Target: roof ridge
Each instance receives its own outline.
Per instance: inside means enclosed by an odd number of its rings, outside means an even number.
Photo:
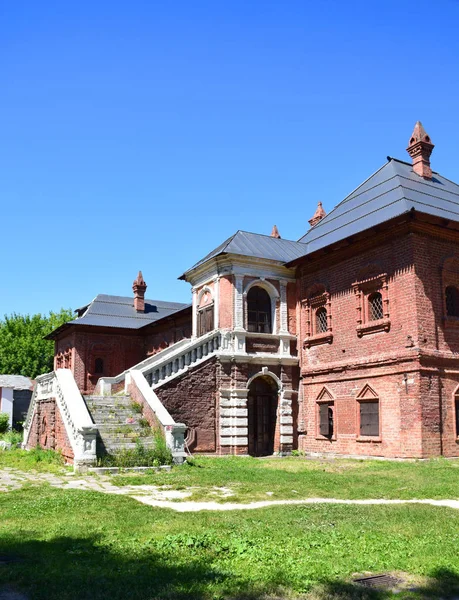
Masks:
[[[279,242],[285,242],[300,243],[296,240],[292,240],[285,238],[276,238],[268,234],[265,234],[253,232],[243,230],[239,230],[235,233],[246,233],[252,235],[260,236],[268,238],[273,240],[277,240]]]

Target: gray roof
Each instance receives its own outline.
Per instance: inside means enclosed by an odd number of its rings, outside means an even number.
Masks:
[[[301,243],[265,235],[242,231],[238,231],[183,274],[180,278],[185,278],[186,274],[207,261],[217,256],[225,254],[231,254],[258,258],[267,259],[283,263],[291,261],[301,256],[305,253],[305,246]]]
[[[138,329],[163,318],[171,315],[189,306],[188,304],[151,300],[145,299],[145,313],[138,313],[134,308],[134,298],[99,294],[88,306],[86,310],[82,316],[68,323],[70,325],[83,325]]]
[[[0,388],[11,388],[21,390],[27,390],[32,389],[33,385],[33,381],[27,377],[20,375],[0,375]]]
[[[433,172],[432,180],[427,180],[413,172],[412,164],[388,157],[389,161],[341,202],[317,224],[308,231],[298,242],[308,245],[303,254],[308,254],[406,213],[413,209],[417,211],[455,221],[459,221],[459,186],[438,174]]]

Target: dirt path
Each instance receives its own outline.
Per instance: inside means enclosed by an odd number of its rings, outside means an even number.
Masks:
[[[139,502],[154,507],[171,509],[180,512],[221,511],[248,510],[284,505],[328,504],[383,505],[423,504],[459,510],[459,500],[449,499],[440,500],[426,499],[421,500],[379,499],[350,500],[330,498],[310,498],[290,500],[274,500],[256,501],[248,503],[223,503],[215,501],[204,501],[196,502],[185,499],[192,495],[192,489],[184,490],[172,490],[165,486],[160,487],[147,485],[129,486],[118,487],[112,484],[109,475],[83,475],[70,472],[59,475],[44,473],[23,472],[12,468],[0,469],[0,493],[5,493],[22,488],[26,484],[39,485],[45,483],[60,489],[78,489],[103,493],[129,496]],[[222,499],[231,495],[231,489],[214,487],[211,491],[216,498]]]

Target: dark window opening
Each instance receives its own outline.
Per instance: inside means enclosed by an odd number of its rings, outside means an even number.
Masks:
[[[328,329],[327,318],[327,312],[326,308],[322,307],[316,310],[316,333],[326,333]]]
[[[381,293],[375,292],[369,296],[368,300],[369,304],[369,320],[371,321],[378,320],[382,319],[384,315],[383,308],[383,302]]]
[[[95,371],[94,369],[95,374],[102,374],[104,371],[104,363],[102,358],[97,358],[95,361]]]
[[[207,307],[198,311],[198,319],[197,328],[198,336],[201,336],[213,330],[214,328],[214,307],[215,306],[211,305]]]
[[[459,395],[456,395],[455,400],[455,417],[456,433],[456,437],[459,437]]]
[[[254,286],[249,291],[247,295],[247,317],[248,331],[262,333],[272,333],[271,307],[271,300],[269,295],[262,287]]]
[[[360,403],[360,436],[379,436],[379,401],[365,401]]]
[[[319,404],[319,429],[320,435],[327,437],[332,437],[334,432],[333,409],[331,405],[326,403]]]
[[[447,316],[459,317],[459,291],[456,287],[452,286],[447,286],[445,292],[446,306],[446,310]]]

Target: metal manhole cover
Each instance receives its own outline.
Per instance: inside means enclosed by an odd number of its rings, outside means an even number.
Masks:
[[[357,578],[352,581],[366,587],[373,588],[391,588],[404,582],[402,579],[386,574],[382,574],[380,575],[370,576],[361,578]]]

